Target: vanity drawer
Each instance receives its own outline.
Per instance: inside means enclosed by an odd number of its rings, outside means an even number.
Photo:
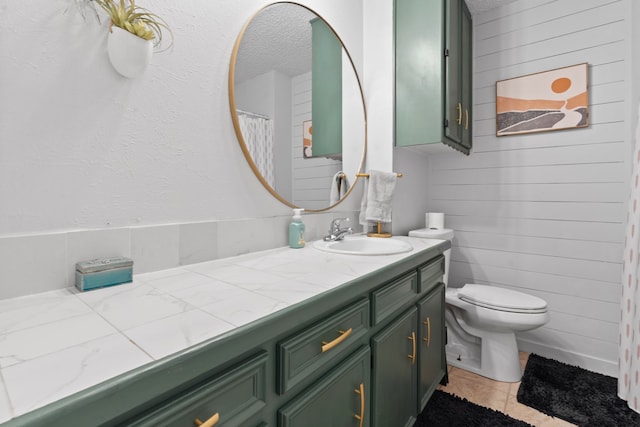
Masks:
[[[177,395],[145,415],[127,423],[128,426],[143,427],[141,426],[191,427],[198,425],[196,419],[205,422],[218,414],[219,422],[214,425],[225,426],[245,426],[255,418],[265,405],[267,352],[262,352],[240,365],[212,378],[197,386]],[[253,425],[257,425],[259,421],[253,421]]]
[[[445,268],[445,259],[443,255],[440,256],[419,268],[420,286],[419,293],[424,293],[428,292],[435,287],[438,283],[442,281]]]
[[[373,322],[375,324],[382,322],[403,309],[414,300],[418,292],[418,273],[414,271],[393,281],[372,293],[372,300]]]
[[[278,344],[278,393],[283,394],[313,374],[317,375],[331,367],[331,363],[343,356],[353,348],[353,344],[360,338],[367,334],[369,327],[369,301],[365,298],[307,328]]]

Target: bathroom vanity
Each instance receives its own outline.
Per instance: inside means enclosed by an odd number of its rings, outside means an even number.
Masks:
[[[256,271],[289,259],[292,266],[279,270],[283,277],[294,277],[295,264],[300,270],[326,272],[328,284],[323,290],[214,337],[96,384],[8,421],[6,427],[45,425],[50,426],[244,426],[411,426],[437,386],[446,375],[444,313],[443,252],[450,247],[449,241],[393,237],[411,242],[413,250],[402,254],[378,256],[347,255],[321,252],[309,246],[299,250],[283,248],[236,257]],[[218,263],[222,268],[234,265],[239,260],[227,259]],[[216,261],[207,265],[208,272],[215,275]],[[300,278],[299,288],[312,286]]]

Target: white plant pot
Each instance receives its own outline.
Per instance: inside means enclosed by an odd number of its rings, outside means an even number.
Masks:
[[[137,78],[143,74],[151,59],[153,51],[153,42],[150,40],[145,40],[121,28],[113,25],[108,37],[108,53],[111,63],[118,73],[129,78]]]

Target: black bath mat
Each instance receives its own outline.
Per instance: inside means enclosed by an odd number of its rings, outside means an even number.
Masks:
[[[519,420],[512,418],[501,412],[477,405],[467,400],[439,390],[436,390],[423,411],[418,417],[416,422],[413,427],[534,427],[529,424]]]
[[[617,396],[617,379],[540,356],[535,354],[530,354],[517,395],[517,400],[521,403],[536,409],[546,414],[557,417],[582,427],[591,426],[596,427],[640,426],[640,414],[636,413],[628,407],[626,402]]]

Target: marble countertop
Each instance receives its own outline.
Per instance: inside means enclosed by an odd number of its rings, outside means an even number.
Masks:
[[[280,248],[145,274],[135,275],[132,283],[81,293],[74,288],[70,288],[0,301],[0,419],[1,423],[121,374],[217,336],[346,283],[439,244],[442,240],[420,239],[399,236],[394,238],[409,241],[414,249],[410,252],[384,256],[342,255],[319,251],[310,244],[301,249]]]

